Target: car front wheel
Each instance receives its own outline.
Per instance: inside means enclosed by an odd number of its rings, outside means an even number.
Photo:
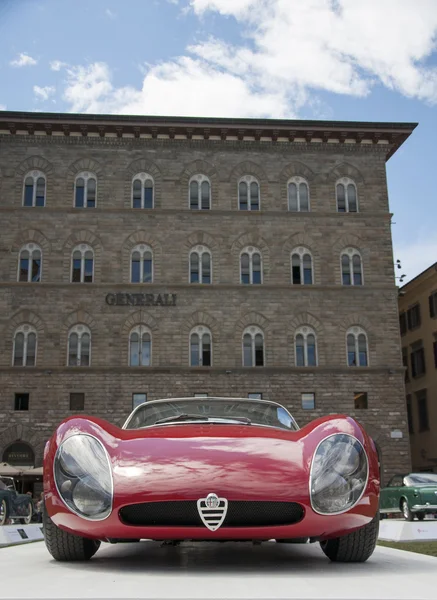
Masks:
[[[405,498],[401,501],[401,508],[403,516],[406,521],[413,521],[414,517],[414,516],[409,507],[408,502]]]
[[[5,525],[7,520],[7,504],[5,499],[1,499],[3,500],[0,500],[0,526]]]
[[[331,561],[338,562],[365,562],[372,554],[375,548],[378,536],[379,528],[379,512],[370,523],[351,533],[341,537],[327,540],[320,543],[321,548],[325,554]]]
[[[417,517],[419,521],[423,521],[425,517],[425,513],[417,513]]]
[[[74,535],[64,531],[55,525],[48,515],[44,505],[43,512],[43,525],[44,537],[47,548],[55,560],[60,561],[85,561],[90,559],[97,551],[100,545],[100,541],[89,539]]]

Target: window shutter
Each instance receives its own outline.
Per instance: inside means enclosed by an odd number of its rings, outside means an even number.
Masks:
[[[436,298],[437,300],[437,294],[431,294],[429,297],[429,307],[430,317],[433,318],[436,316],[435,303]]]

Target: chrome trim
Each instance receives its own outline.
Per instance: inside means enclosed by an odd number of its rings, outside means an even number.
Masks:
[[[58,495],[61,500],[68,510],[87,521],[102,521],[107,519],[111,515],[113,510],[114,488],[112,467],[109,455],[102,441],[92,434],[84,433],[77,433],[69,436],[64,439],[57,449],[53,462],[53,477]],[[111,485],[111,504],[109,513],[103,517],[87,517],[72,509],[65,501],[58,487],[55,470],[55,463],[62,445],[68,440],[72,438],[81,435],[95,439],[102,447],[108,463]]]
[[[264,399],[257,399],[234,397],[226,397],[210,396],[206,398],[198,398],[194,397],[180,397],[160,399],[158,400],[147,401],[137,406],[130,414],[121,428],[126,430],[126,427],[137,411],[145,405],[149,405],[182,400],[222,400],[227,401],[234,400],[248,402],[257,402],[276,406],[283,409],[287,412],[296,428],[295,432],[300,429],[296,421],[287,408],[276,402]],[[278,429],[288,430],[284,428],[265,425],[262,426]],[[156,425],[154,424],[146,427],[152,427]]]
[[[436,510],[437,512],[437,504],[435,505],[428,504],[426,505],[413,505],[411,508],[412,511],[433,510]]]
[[[309,482],[309,495],[311,507],[314,512],[321,515],[326,516],[333,516],[346,513],[352,508],[357,505],[363,496],[367,487],[369,479],[369,463],[367,455],[363,445],[359,439],[352,435],[345,433],[337,432],[322,439],[318,444],[313,454],[311,461],[310,473]],[[321,512],[314,508],[312,500],[311,486],[314,461],[316,455],[319,447],[323,442],[330,438],[339,435],[343,435],[351,438],[358,442],[362,449],[366,460],[367,470],[366,480],[361,494],[357,500],[350,506],[346,509],[341,511],[335,512],[325,513],[327,512]]]

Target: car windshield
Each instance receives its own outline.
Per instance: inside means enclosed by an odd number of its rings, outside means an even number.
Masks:
[[[162,423],[168,424],[173,422],[184,423],[194,422],[229,423],[248,425],[260,425],[274,427],[289,430],[297,430],[298,428],[293,418],[283,407],[272,402],[257,400],[209,398],[194,398],[159,401],[146,403],[138,407],[131,415],[125,425],[125,429],[134,429],[146,427]]]
[[[427,473],[422,473],[418,474],[412,474],[406,477],[410,485],[417,486],[427,486],[432,485],[437,486],[437,474]]]
[[[0,477],[0,489],[3,490],[9,489],[10,490],[14,490],[14,482],[12,478],[6,477]]]

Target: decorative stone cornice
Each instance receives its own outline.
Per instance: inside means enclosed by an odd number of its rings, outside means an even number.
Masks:
[[[176,143],[212,144],[216,144],[225,141],[236,145],[245,144],[255,145],[257,149],[267,145],[269,149],[276,147],[283,149],[295,148],[301,152],[309,147],[313,150],[320,145],[346,149],[372,147],[385,154],[386,159],[390,158],[415,129],[417,123],[393,123],[260,119],[239,119],[106,115],[69,114],[0,111],[0,134],[2,141],[9,137],[29,141],[29,137],[37,138],[39,144],[44,137],[50,143],[66,142],[71,143],[106,143],[113,145],[125,141],[129,143],[135,142]]]

